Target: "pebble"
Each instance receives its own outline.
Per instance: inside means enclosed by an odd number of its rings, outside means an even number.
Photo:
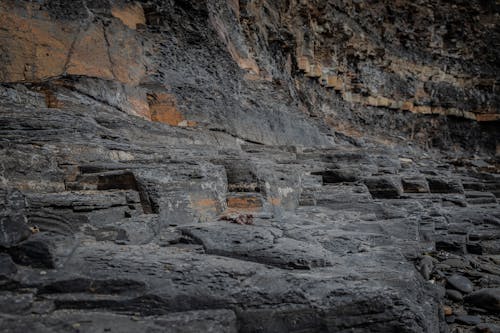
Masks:
[[[444,306],[443,308],[445,316],[451,316],[453,313],[453,311],[451,307],[449,306]]]
[[[459,302],[463,301],[463,296],[459,291],[452,289],[447,289],[446,292],[446,296],[451,300],[456,301],[454,302]]]
[[[431,273],[434,267],[434,265],[432,257],[425,255],[420,262],[419,267],[419,271],[424,278],[425,280],[429,280],[431,276]]]
[[[461,275],[455,274],[452,275],[452,276],[447,279],[448,284],[452,287],[464,293],[469,293],[473,291],[473,285],[471,281],[467,278]]]

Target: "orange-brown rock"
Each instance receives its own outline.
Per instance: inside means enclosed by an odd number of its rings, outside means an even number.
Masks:
[[[90,25],[88,29],[84,31],[75,38],[74,44],[68,54],[68,62],[65,68],[65,73],[72,75],[82,75],[110,80],[114,78],[110,55],[105,35],[105,29],[103,25],[101,23]]]
[[[57,97],[54,93],[54,92],[49,89],[46,89],[42,91],[45,95],[45,102],[47,107],[50,108],[62,108],[65,106],[64,105]]]
[[[225,207],[217,200],[211,197],[207,197],[200,193],[190,195],[190,206],[196,216],[198,220],[204,222],[213,220],[218,215],[222,212]]]
[[[494,114],[477,114],[476,117],[477,121],[483,122],[490,121],[496,121],[500,120],[500,114],[498,113]]]
[[[114,79],[125,84],[138,84],[145,74],[145,67],[143,59],[143,49],[132,31],[116,21],[112,21],[110,25],[105,28],[100,22],[58,21],[52,19],[49,14],[33,4],[29,3],[9,4],[3,1],[0,5],[0,19],[2,26],[0,33],[0,40],[3,56],[6,60],[0,63],[0,80],[4,82],[39,81],[68,74],[93,77],[109,80]],[[14,5],[15,11],[6,7]]]
[[[302,71],[308,71],[310,67],[310,62],[308,58],[304,56],[299,56],[297,60],[298,68]]]
[[[306,71],[306,76],[309,77],[318,78],[322,76],[322,66],[319,64],[311,64],[307,70]]]
[[[131,94],[127,96],[127,101],[130,108],[129,112],[146,119],[151,120],[151,112],[149,103],[145,93],[139,90],[138,90],[136,94]]]
[[[228,196],[227,201],[227,205],[229,209],[234,209],[250,211],[256,211],[262,209],[262,200],[260,195],[250,194],[244,194],[240,195]]]
[[[63,74],[74,36],[78,33],[78,27],[73,23],[66,24],[65,30],[51,21],[49,16],[43,12],[34,12],[30,5],[19,8],[14,12],[8,8],[7,2],[1,1],[0,6],[0,22],[2,22],[2,29],[0,29],[0,46],[4,60],[0,64],[0,79],[4,82],[29,81],[38,80]]]
[[[272,197],[268,198],[268,201],[271,205],[276,206],[281,206],[281,204],[282,200],[280,198],[276,197]]]
[[[341,78],[337,76],[328,76],[327,79],[327,84],[326,86],[330,88],[333,88],[338,91],[341,91],[343,87],[343,83],[342,78]]]
[[[143,25],[147,22],[144,15],[144,11],[140,3],[134,2],[129,4],[123,5],[116,5],[112,7],[111,11],[113,16],[119,19],[125,25],[132,29],[136,29],[138,25]]]
[[[112,67],[112,72],[116,80],[120,82],[132,85],[138,85],[146,75],[146,71],[145,48],[138,39],[135,31],[123,28],[123,25],[116,21],[112,21],[110,25],[105,28],[105,35],[108,47],[109,57]]]
[[[171,94],[163,93],[156,93],[154,94],[149,94],[148,99],[150,110],[151,121],[161,122],[173,126],[177,126],[186,119],[177,108],[177,104],[175,96]]]
[[[210,20],[217,33],[221,39],[226,44],[227,50],[232,58],[238,65],[242,69],[247,71],[256,76],[260,75],[260,69],[258,65],[255,60],[251,57],[250,52],[243,46],[245,45],[237,44],[232,40],[231,41],[231,36],[223,22],[217,17],[211,17]],[[256,79],[252,75],[250,78]]]

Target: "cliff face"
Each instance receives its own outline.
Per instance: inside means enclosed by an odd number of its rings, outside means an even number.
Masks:
[[[445,332],[449,330],[499,330],[500,260],[499,91],[499,9],[496,1],[336,1],[196,0],[100,1],[88,0],[18,1],[0,0],[0,293],[0,331],[15,332],[157,332]]]
[[[32,3],[3,1],[1,14],[4,27],[1,32],[2,62],[0,82],[34,84],[46,94],[47,106],[62,106],[57,97],[60,86],[72,89],[131,114],[168,124],[222,130],[246,140],[272,144],[327,144],[336,133],[359,137],[363,134],[403,136],[424,145],[446,148],[459,144],[468,149],[496,149],[499,101],[498,86],[498,9],[495,2],[477,1],[460,3],[399,1],[362,3],[353,1],[213,1],[75,2],[53,1]]]

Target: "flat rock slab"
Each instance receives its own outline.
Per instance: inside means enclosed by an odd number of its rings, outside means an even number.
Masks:
[[[201,243],[208,254],[217,254],[252,261],[284,268],[296,268],[309,269],[315,267],[331,266],[331,254],[318,244],[310,243],[286,237],[283,237],[281,230],[263,225],[253,226],[254,225],[244,226],[230,224],[222,222],[206,224],[202,226],[183,227],[182,231]]]
[[[187,248],[159,247],[154,244],[124,247],[109,242],[83,243],[62,269],[41,275],[26,269],[16,275],[23,284],[38,285],[45,299],[50,299],[61,309],[83,308],[90,309],[106,308],[116,312],[139,313],[141,317],[210,308],[225,308],[235,311],[243,332],[288,332],[299,319],[303,327],[315,330],[326,326],[335,331],[349,323],[355,327],[372,327],[375,318],[381,327],[401,330],[420,325],[421,330],[432,332],[434,323],[424,323],[417,319],[422,312],[431,314],[437,309],[431,300],[435,297],[428,293],[430,303],[420,304],[415,300],[421,292],[412,286],[422,283],[412,266],[403,262],[391,249],[360,253],[347,258],[331,259],[331,267],[320,267],[307,270],[290,270],[225,256],[195,253]],[[405,321],[393,321],[395,313],[404,314]],[[280,319],[279,324],[273,322],[277,315]],[[266,233],[256,233],[266,239]],[[5,320],[1,325],[11,325]],[[35,325],[44,325],[42,320]]]

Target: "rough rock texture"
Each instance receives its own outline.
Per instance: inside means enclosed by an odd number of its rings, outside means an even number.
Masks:
[[[0,332],[387,332],[479,332],[498,327],[500,275],[499,72],[499,8],[495,1],[248,1],[217,0],[121,1],[0,1],[0,272]]]

